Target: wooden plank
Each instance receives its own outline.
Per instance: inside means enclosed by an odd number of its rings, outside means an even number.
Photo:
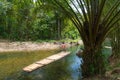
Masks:
[[[57,55],[65,56],[69,54],[70,53],[62,52]]]
[[[44,59],[43,60],[37,61],[36,64],[39,64],[46,65],[53,62],[55,61],[51,59],[52,60]]]
[[[58,53],[49,57],[46,58],[42,60],[36,62],[22,69],[25,70],[23,71],[29,72],[33,71],[39,68],[51,63],[64,57],[70,54],[70,52],[62,52]]]
[[[34,63],[22,69],[25,70],[23,71],[30,72],[40,67],[45,66],[43,65]]]
[[[60,59],[68,55],[70,53],[68,52],[61,52],[61,53],[54,55],[51,56],[46,58],[47,59],[51,60],[55,60],[55,61]]]
[[[55,60],[55,61],[60,59],[64,56],[57,55],[53,55],[53,56],[48,57],[45,59],[51,60]]]

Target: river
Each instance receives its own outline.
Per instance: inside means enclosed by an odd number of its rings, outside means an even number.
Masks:
[[[67,50],[71,52],[71,54],[70,55],[64,58],[52,63],[48,65],[38,69],[30,73],[29,73],[22,71],[22,68],[37,61],[46,57],[52,55],[56,53],[58,53],[58,51],[56,50],[39,51],[25,52],[12,52],[0,53],[0,80],[80,80],[81,76],[81,67],[80,69],[81,62],[81,58],[78,58],[76,55],[76,51],[81,47],[77,46],[74,46],[76,47],[72,47]]]

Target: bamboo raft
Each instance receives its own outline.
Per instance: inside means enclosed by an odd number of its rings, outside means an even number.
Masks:
[[[56,54],[48,57],[46,58],[36,62],[24,68],[23,67],[23,71],[27,72],[31,72],[37,69],[49,64],[62,58],[70,54],[70,52],[63,51],[61,52]]]

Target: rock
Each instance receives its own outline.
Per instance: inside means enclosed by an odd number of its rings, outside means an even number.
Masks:
[[[77,56],[82,57],[83,53],[82,49],[81,51],[80,49],[76,54]]]
[[[120,80],[120,77],[118,77],[117,80]]]
[[[106,77],[111,77],[111,71],[107,71],[105,74]]]
[[[113,74],[120,74],[120,68],[117,68],[115,69],[110,73]]]

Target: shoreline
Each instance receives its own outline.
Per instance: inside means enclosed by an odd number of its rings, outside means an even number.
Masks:
[[[53,43],[45,42],[41,43],[37,42],[32,42],[28,41],[30,42],[0,42],[0,52],[7,52],[20,51],[29,51],[42,50],[49,50],[60,49],[61,48],[61,44],[63,43],[56,42],[58,43]],[[71,43],[73,44],[69,43],[65,43],[66,47],[67,48],[73,46],[77,44],[80,45],[78,44],[82,44],[82,41],[77,42],[79,43]]]

